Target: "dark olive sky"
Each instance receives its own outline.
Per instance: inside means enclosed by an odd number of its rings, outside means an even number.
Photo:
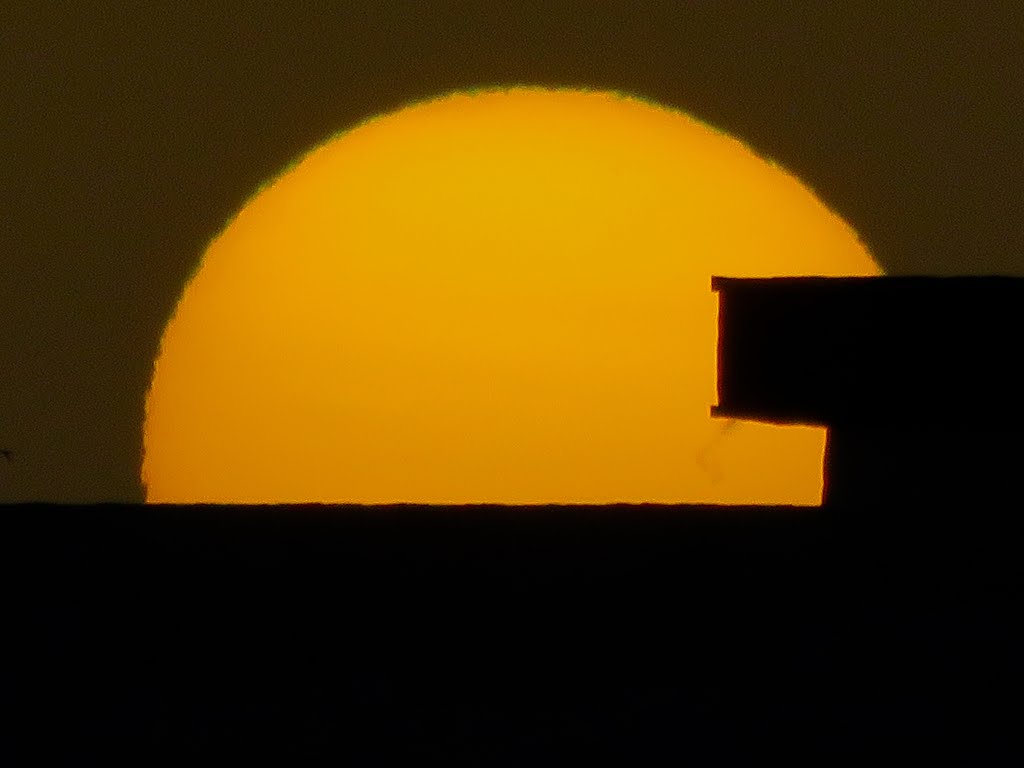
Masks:
[[[0,7],[0,446],[14,451],[14,462],[0,461],[0,501],[140,501],[138,476],[144,396],[162,328],[206,244],[261,183],[323,139],[377,113],[452,89],[494,84],[537,84],[618,89],[680,108],[738,137],[796,174],[857,229],[884,267],[893,274],[1024,274],[1024,24],[1017,0],[934,2],[611,2],[520,1],[273,3],[172,2],[168,4],[22,1]]]

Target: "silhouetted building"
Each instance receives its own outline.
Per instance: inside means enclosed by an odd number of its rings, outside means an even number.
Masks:
[[[951,503],[997,502],[1018,496],[1024,428],[1024,279],[1003,277],[741,278],[712,277],[712,290],[719,293],[718,405],[711,408],[713,416],[825,426],[827,430],[824,505],[898,505],[924,509]]]

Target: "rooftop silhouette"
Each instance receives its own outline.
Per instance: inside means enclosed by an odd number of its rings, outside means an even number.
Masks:
[[[1024,367],[1020,366],[1020,334],[1024,319],[1024,278],[990,277],[767,278],[757,279],[713,277],[711,288],[719,294],[718,381],[719,404],[711,409],[714,416],[782,423],[827,426],[823,504],[836,506],[1005,500],[1015,489],[1021,451],[1020,430],[1024,423]]]
[[[1024,281],[994,279],[714,280],[721,307],[718,416],[827,426],[826,504],[831,508],[627,505],[550,507],[109,505],[27,505],[3,509],[5,563],[17,575],[8,618],[22,680],[13,709],[38,731],[31,748],[52,752],[58,766],[155,753],[176,764],[269,757],[290,765],[298,754],[329,754],[353,766],[443,761],[472,765],[561,765],[599,758],[619,764],[756,765],[772,752],[817,765],[872,764],[879,754],[900,755],[907,764],[1019,765],[1019,726],[1015,708],[1021,637],[1016,625],[1023,574],[1017,504],[996,496],[1013,490],[1021,378],[1014,364]]]

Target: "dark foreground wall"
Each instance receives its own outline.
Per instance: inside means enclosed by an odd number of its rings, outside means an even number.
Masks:
[[[822,509],[637,507],[521,508],[381,508],[71,507],[4,507],[0,537],[6,566],[5,632],[14,639],[4,689],[14,705],[10,742],[65,765],[107,764],[117,754],[145,764],[271,759],[282,765],[321,760],[350,765],[570,765],[600,757],[625,766],[650,761],[679,765],[696,757],[702,765],[764,764],[771,756],[812,758],[824,765],[873,762],[882,754],[910,764],[939,755],[977,765],[1009,764],[1019,745],[1016,712],[1021,572],[1018,529],[988,530],[950,512],[943,525],[896,525],[899,515],[860,516]]]
[[[843,505],[866,511],[879,505],[904,510],[907,514],[926,515],[937,509],[948,515],[952,510],[972,510],[975,515],[1019,515],[1024,506],[1024,464],[1022,451],[1023,433],[1011,425],[988,421],[975,425],[937,421],[931,423],[908,425],[839,424],[829,428],[825,450],[823,503],[830,506]]]

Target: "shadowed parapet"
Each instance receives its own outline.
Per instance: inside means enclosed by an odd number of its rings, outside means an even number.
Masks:
[[[718,405],[711,408],[713,416],[781,423],[818,425],[828,427],[823,503],[828,505],[1000,501],[1016,496],[1016,474],[1021,471],[1024,383],[1021,333],[1024,328],[1024,279],[1004,277],[742,278],[713,277],[711,288],[719,294]]]

